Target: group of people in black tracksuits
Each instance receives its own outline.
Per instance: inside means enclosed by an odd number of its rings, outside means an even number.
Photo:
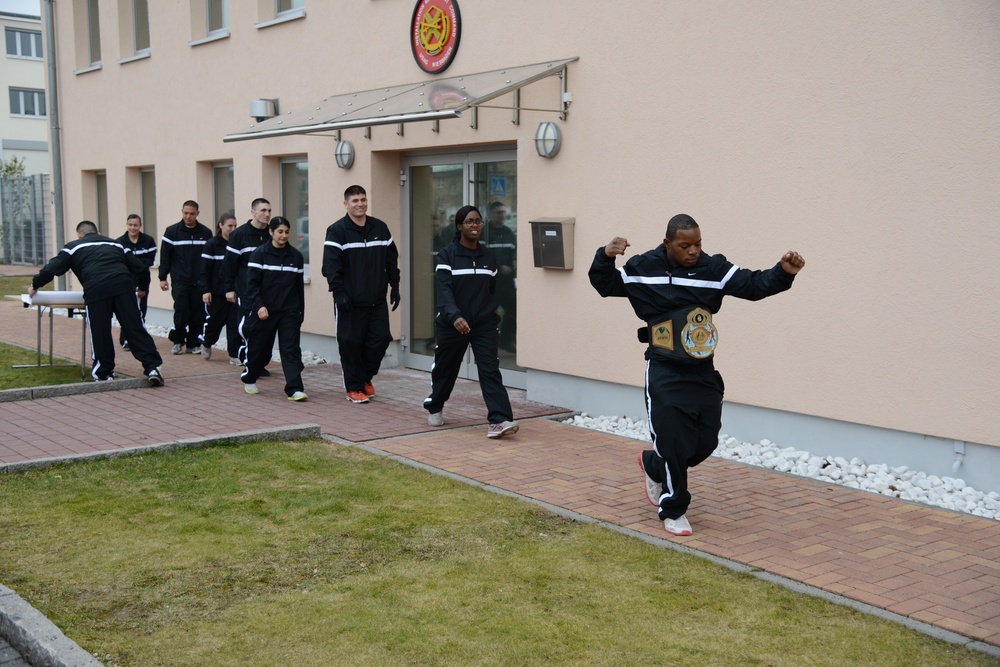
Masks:
[[[601,296],[626,297],[644,324],[638,331],[639,340],[647,344],[645,386],[647,413],[653,447],[638,455],[647,497],[670,535],[690,535],[688,469],[701,463],[717,448],[725,384],[712,363],[720,335],[713,319],[726,295],[756,301],[789,289],[806,260],[790,250],[768,271],[753,271],[735,266],[722,255],[703,254],[700,227],[690,215],[680,214],[669,219],[663,244],[616,267],[615,257],[625,254],[631,243],[619,236],[597,250],[589,271],[590,282]],[[241,378],[247,393],[255,394],[277,336],[289,400],[305,400],[300,343],[305,303],[303,254],[288,243],[291,226],[287,218],[270,216],[270,203],[259,198],[252,203],[252,219],[237,229],[233,215],[218,221],[215,236],[197,221],[198,204],[185,201],[182,220],[165,231],[159,277],[165,291],[172,276],[175,313],[170,338],[177,354],[180,347],[211,349],[225,324],[233,362],[245,365]],[[430,426],[444,425],[443,408],[452,393],[465,351],[472,347],[489,416],[489,438],[518,431],[498,364],[500,310],[495,296],[498,272],[496,255],[480,240],[484,221],[476,206],[464,206],[455,213],[453,241],[437,251],[435,262],[437,309],[431,394],[424,401]],[[391,340],[386,292],[394,311],[400,303],[398,252],[386,223],[367,215],[367,196],[362,186],[351,186],[345,193],[346,215],[327,229],[322,270],[334,300],[342,368],[348,401],[366,403],[376,394],[372,382]],[[145,328],[139,306],[149,288],[149,265],[156,250],[129,220],[129,233],[116,241],[100,235],[92,221],[77,225],[77,240],[70,242],[33,278],[30,293],[71,269],[82,282],[93,343],[93,378],[104,381],[114,377],[114,343],[110,332],[112,315],[121,323],[123,340],[142,365],[151,385],[163,385],[160,355]],[[234,349],[233,313],[236,309],[242,346]],[[204,306],[197,316],[194,294]],[[198,327],[207,308],[205,327]]]

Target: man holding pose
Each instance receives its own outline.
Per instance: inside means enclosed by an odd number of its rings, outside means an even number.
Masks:
[[[198,284],[201,268],[201,255],[205,245],[213,235],[210,229],[198,222],[199,206],[194,200],[187,200],[182,207],[182,220],[168,227],[162,238],[159,274],[160,286],[163,291],[170,290],[174,301],[174,325],[167,335],[173,344],[171,352],[176,355],[181,354],[185,345],[188,353],[200,353],[199,335],[202,331],[205,312]],[[172,289],[167,277],[172,280]]]
[[[387,225],[379,219],[367,215],[368,201],[365,189],[357,184],[346,189],[344,204],[347,214],[328,228],[324,245],[322,274],[326,277],[335,302],[336,332],[348,401],[366,404],[375,393],[372,381],[391,342],[386,294],[389,289],[393,312],[400,304],[398,252]]]
[[[654,449],[641,452],[638,463],[644,472],[647,499],[658,508],[658,515],[668,533],[680,536],[693,534],[686,513],[692,499],[687,486],[687,470],[705,460],[717,447],[721,421],[724,384],[712,361],[719,334],[711,316],[718,312],[725,295],[756,301],[789,289],[796,274],[806,265],[804,260],[797,252],[787,251],[776,265],[767,271],[753,271],[733,265],[724,256],[703,254],[700,227],[690,215],[679,214],[669,220],[663,245],[630,259],[620,270],[615,267],[615,256],[623,255],[630,245],[625,238],[615,237],[597,252],[589,272],[590,282],[602,297],[615,296],[628,298],[637,316],[647,324],[639,329],[639,340],[648,344],[645,389],[648,421]]]
[[[152,338],[143,324],[136,296],[143,297],[148,289],[150,278],[148,267],[129,250],[110,238],[99,235],[97,227],[92,221],[82,221],[77,226],[77,240],[71,241],[33,277],[29,294],[33,296],[55,277],[72,270],[82,284],[91,333],[93,359],[92,376],[96,381],[114,380],[115,346],[111,328],[112,315],[116,317],[129,343],[130,352],[142,365],[151,387],[162,386],[164,382],[160,369],[162,361]]]

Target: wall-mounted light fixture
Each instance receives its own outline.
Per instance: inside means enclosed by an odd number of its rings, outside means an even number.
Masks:
[[[541,122],[536,130],[535,139],[536,150],[539,156],[546,158],[552,158],[559,152],[561,145],[561,132],[559,128],[554,122]]]
[[[345,139],[337,143],[335,151],[335,156],[338,167],[345,169],[350,169],[353,164],[355,156],[355,150],[353,144]]]
[[[275,117],[278,113],[278,98],[261,98],[251,102],[249,115],[259,122]]]

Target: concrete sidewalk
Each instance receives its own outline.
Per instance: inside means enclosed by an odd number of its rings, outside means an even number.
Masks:
[[[384,453],[525,498],[583,520],[592,520],[660,544],[694,552],[745,571],[903,622],[932,634],[1000,657],[1000,522],[947,511],[712,458],[691,472],[691,485],[696,499],[688,516],[696,533],[688,538],[669,537],[645,497],[636,455],[644,443],[563,424],[550,418],[566,410],[527,401],[523,391],[510,391],[521,431],[512,437],[492,441],[485,437],[485,412],[477,383],[460,380],[445,411],[445,428],[428,428],[421,403],[429,389],[429,374],[406,369],[386,369],[375,380],[378,396],[367,406],[345,401],[339,365],[308,367],[303,375],[309,402],[289,403],[283,394],[280,367],[273,363],[274,377],[260,380],[261,395],[247,396],[225,355],[207,362],[196,356],[163,356],[167,386],[0,403],[0,471],[42,464],[65,457],[87,456],[235,432],[317,423],[324,436]],[[0,339],[34,347],[35,314],[14,303],[0,303]],[[56,351],[65,357],[79,355],[79,323],[57,317]],[[119,372],[141,375],[141,369],[127,352],[119,355]],[[149,408],[170,405],[171,416]],[[161,353],[170,345],[159,339]]]

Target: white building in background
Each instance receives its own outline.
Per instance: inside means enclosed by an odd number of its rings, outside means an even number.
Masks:
[[[592,256],[616,234],[629,238],[636,253],[659,244],[668,217],[685,211],[701,222],[706,252],[722,252],[738,265],[767,269],[789,248],[802,252],[808,264],[790,292],[757,304],[730,299],[715,320],[721,332],[716,364],[728,382],[724,430],[744,441],[767,437],[783,445],[950,474],[958,452],[965,454],[957,473],[982,490],[1000,489],[1000,298],[1000,76],[1000,4],[986,0],[922,0],[916,8],[882,0],[694,3],[678,0],[570,0],[483,2],[464,0],[253,0],[101,1],[55,2],[66,230],[87,217],[117,236],[130,212],[141,213],[152,235],[179,219],[182,201],[197,199],[206,224],[229,208],[245,221],[253,198],[263,196],[296,225],[293,232],[311,264],[303,347],[335,355],[333,310],[320,265],[325,228],[343,215],[342,192],[354,182],[367,187],[373,215],[389,222],[401,252],[404,305],[391,316],[394,343],[387,363],[427,369],[433,347],[433,250],[440,224],[461,205],[502,203],[517,240],[516,348],[501,355],[507,383],[527,388],[529,398],[597,414],[642,415],[643,347],[634,339],[638,322],[625,301],[599,299],[586,278]],[[169,294],[151,294],[152,316],[168,322]],[[536,254],[534,230],[563,244]],[[555,228],[528,224],[541,219],[575,221]]]
[[[48,137],[49,131],[46,97],[46,73],[40,17],[0,11],[0,23],[4,32],[5,56],[0,63],[0,79],[3,89],[0,104],[0,159],[8,161],[15,157],[24,160],[26,175],[48,173],[50,169]]]

